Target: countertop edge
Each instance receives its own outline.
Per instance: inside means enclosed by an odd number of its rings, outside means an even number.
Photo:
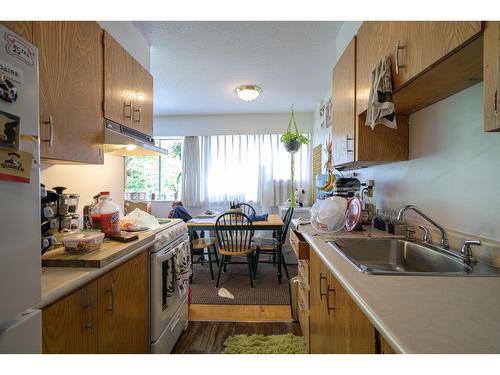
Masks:
[[[399,342],[395,340],[393,336],[385,327],[383,322],[374,312],[367,303],[363,300],[352,286],[348,282],[342,274],[341,274],[324,254],[318,245],[322,245],[323,241],[305,233],[303,235],[308,243],[323,262],[334,275],[343,287],[370,321],[384,338],[397,353],[403,354],[407,354]]]

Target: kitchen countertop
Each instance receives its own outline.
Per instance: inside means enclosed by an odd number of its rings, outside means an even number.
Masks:
[[[469,277],[423,276],[371,275],[361,273],[355,268],[341,255],[325,242],[325,235],[319,235],[305,229],[302,233],[309,244],[377,329],[397,352],[404,353],[500,353],[500,299],[497,294],[500,289],[500,277]],[[380,237],[381,231],[372,229],[362,233],[366,236]],[[339,232],[331,237],[347,237],[345,233]],[[356,235],[354,231],[349,236]]]
[[[42,294],[41,303],[34,308],[42,309],[50,305],[65,296],[70,294],[84,285],[96,279],[110,270],[123,263],[154,244],[154,235],[172,224],[169,223],[161,224],[158,229],[138,233],[139,239],[126,243],[116,242],[117,247],[125,248],[127,250],[122,252],[120,257],[103,267],[99,268],[77,267],[43,267],[41,279]]]

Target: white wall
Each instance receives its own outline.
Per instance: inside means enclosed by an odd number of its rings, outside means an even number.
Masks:
[[[410,116],[410,161],[384,165],[357,171],[361,180],[375,179],[375,200],[378,206],[394,210],[398,209],[405,204],[415,204],[425,212],[451,230],[500,241],[500,227],[498,218],[500,206],[500,195],[497,190],[500,185],[500,174],[497,166],[500,159],[500,133],[484,133],[483,128],[483,105],[482,82],[418,112]]]
[[[80,193],[79,211],[82,212],[83,206],[91,203],[93,196],[102,191],[109,191],[111,195],[112,200],[120,206],[123,211],[124,199],[124,158],[122,157],[104,154],[104,165],[55,165],[41,164],[41,181],[49,190],[56,186],[63,186],[67,187],[66,193]]]
[[[245,134],[272,134],[283,133],[287,128],[290,118],[290,113],[270,113],[268,114],[239,114],[217,115],[175,116],[159,116],[154,118],[154,136],[189,136],[212,135]],[[301,131],[311,133],[313,128],[313,115],[310,111],[305,113],[295,113],[296,122]]]
[[[131,55],[145,68],[150,72],[150,46],[148,42],[141,32],[137,29],[133,23],[129,21],[98,21],[101,27],[110,33],[112,37],[118,41],[127,51]]]

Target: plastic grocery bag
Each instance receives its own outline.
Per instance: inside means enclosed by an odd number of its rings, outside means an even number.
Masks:
[[[137,231],[146,229],[150,229],[150,230],[158,228],[160,226],[158,221],[155,217],[144,211],[137,208],[131,212],[127,215],[119,219],[120,225],[120,229],[128,231]]]

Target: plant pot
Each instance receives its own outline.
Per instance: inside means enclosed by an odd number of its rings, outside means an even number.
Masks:
[[[290,153],[294,153],[298,151],[301,145],[301,142],[298,140],[292,140],[284,142],[285,149]]]

